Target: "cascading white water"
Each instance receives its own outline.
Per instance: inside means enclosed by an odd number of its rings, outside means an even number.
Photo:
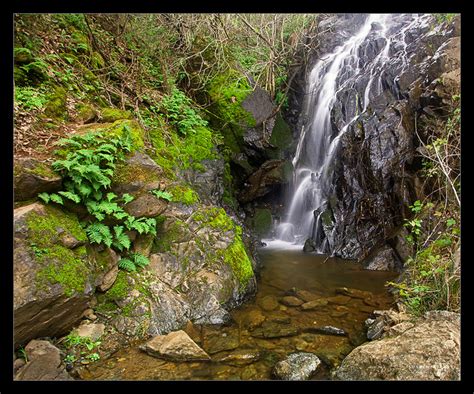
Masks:
[[[280,246],[282,241],[292,244],[303,244],[307,238],[317,239],[321,224],[321,212],[317,212],[316,219],[314,212],[327,201],[327,191],[332,179],[332,169],[339,141],[350,125],[366,112],[372,99],[383,92],[383,77],[384,65],[392,58],[401,57],[402,68],[406,67],[408,55],[405,34],[420,17],[413,15],[402,29],[389,32],[393,14],[370,14],[358,32],[331,53],[326,55],[315,64],[308,77],[307,94],[302,113],[306,120],[302,127],[295,155],[293,159],[294,171],[293,181],[285,215],[275,230],[275,236]],[[336,127],[331,120],[331,113],[340,93],[358,87],[363,81],[367,81],[362,91],[364,96],[356,99],[361,102],[359,111],[353,116],[348,116],[343,126]],[[367,45],[368,40],[382,42],[376,46],[378,53],[374,56],[364,56],[364,51],[375,48]],[[362,58],[370,59],[363,63]]]

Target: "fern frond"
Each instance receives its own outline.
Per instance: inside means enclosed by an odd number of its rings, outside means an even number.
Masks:
[[[145,256],[143,254],[134,252],[135,253],[131,253],[130,256],[132,259],[135,265],[139,267],[143,267],[149,264],[149,259]]]
[[[65,191],[60,191],[57,193],[69,199],[70,200],[74,201],[76,203],[80,203],[81,199],[77,194],[71,192]]]
[[[125,204],[126,204],[134,200],[134,196],[131,195],[127,193],[125,193],[122,195],[122,199]]]
[[[44,201],[46,203],[48,203],[50,200],[50,195],[48,193],[44,192],[39,194],[38,193],[38,197]]]
[[[63,199],[57,194],[51,194],[50,197],[51,201],[54,202],[55,202],[62,205],[64,204]]]
[[[119,268],[123,269],[129,272],[136,271],[136,267],[134,263],[130,260],[125,258],[122,258],[118,263]]]
[[[118,196],[114,193],[110,192],[106,194],[106,197],[109,202],[110,202],[115,198]]]

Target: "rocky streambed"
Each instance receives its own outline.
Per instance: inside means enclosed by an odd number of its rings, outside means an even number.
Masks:
[[[299,250],[283,250],[263,248],[259,251],[262,261],[262,268],[256,297],[231,312],[232,318],[226,325],[200,325],[188,323],[179,333],[155,338],[154,343],[139,341],[117,351],[108,357],[80,368],[76,371],[78,379],[89,380],[229,380],[306,379],[325,380],[331,378],[330,373],[354,348],[367,340],[366,320],[373,315],[374,310],[388,309],[393,301],[384,283],[397,275],[392,272],[368,271],[353,262],[304,253]],[[194,347],[191,340],[200,348]]]

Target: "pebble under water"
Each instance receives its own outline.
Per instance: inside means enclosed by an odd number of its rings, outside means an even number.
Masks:
[[[139,349],[140,342],[119,350],[110,357],[84,367],[79,374],[85,380],[273,380],[272,371],[274,364],[295,352],[310,352],[316,354],[322,362],[316,374],[312,376],[313,380],[330,380],[330,370],[339,364],[346,355],[355,347],[366,341],[364,322],[374,310],[387,309],[393,301],[385,286],[386,281],[395,279],[396,273],[364,270],[360,264],[335,258],[327,258],[322,255],[306,254],[299,250],[284,250],[264,248],[259,251],[262,262],[256,297],[231,312],[234,321],[225,326],[195,325],[189,336],[211,356],[212,361],[200,362],[172,362],[152,357]],[[317,328],[331,326],[345,330],[346,334],[342,336],[323,333]],[[315,308],[306,310],[300,305],[301,301],[314,302],[306,305]]]

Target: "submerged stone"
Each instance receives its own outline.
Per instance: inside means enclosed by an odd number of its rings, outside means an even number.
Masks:
[[[309,353],[301,352],[299,353],[294,353],[290,355],[284,360],[277,363],[272,371],[274,376],[279,379],[284,380],[296,381],[301,380],[307,380],[318,368],[321,363],[320,359],[315,354]]]

